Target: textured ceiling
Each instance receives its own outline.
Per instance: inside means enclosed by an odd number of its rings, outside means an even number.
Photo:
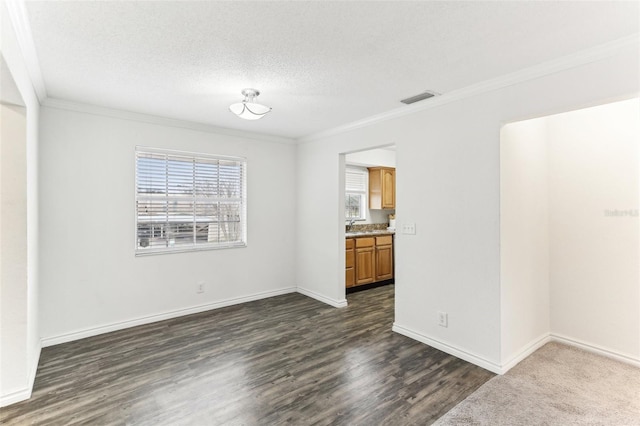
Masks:
[[[429,89],[444,93],[639,32],[639,2],[394,2],[206,2],[88,1],[74,2],[28,1],[27,10],[48,96],[113,108],[286,137],[300,137],[403,106],[399,100]],[[252,86],[263,92],[258,101],[273,107],[273,112],[258,122],[241,120],[228,111],[228,105],[241,100],[240,90]]]

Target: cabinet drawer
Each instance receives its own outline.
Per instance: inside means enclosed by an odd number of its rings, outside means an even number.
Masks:
[[[375,244],[375,238],[371,237],[368,237],[364,238],[357,238],[355,239],[355,243],[357,248],[369,247],[373,247]]]
[[[380,236],[376,237],[376,244],[377,246],[384,245],[391,245],[392,243],[392,235],[383,235],[385,236]]]
[[[354,239],[352,238],[348,238],[347,237],[345,246],[347,250],[352,249],[355,247]]]

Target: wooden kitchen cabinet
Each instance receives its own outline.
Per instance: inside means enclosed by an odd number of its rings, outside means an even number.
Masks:
[[[351,238],[346,240],[346,250],[345,263],[346,267],[345,274],[345,278],[346,288],[351,287],[355,285],[355,240]]]
[[[376,237],[376,272],[375,281],[382,281],[394,278],[393,277],[393,237],[389,235]]]
[[[347,288],[389,280],[394,278],[393,235],[379,235],[379,236],[347,238],[345,246],[346,250],[345,256],[345,283]]]
[[[395,209],[395,169],[386,167],[373,167],[368,169],[369,171],[369,209]]]
[[[375,282],[375,238],[356,238],[355,241],[356,266],[355,273],[356,274],[355,285],[359,285],[371,283]]]

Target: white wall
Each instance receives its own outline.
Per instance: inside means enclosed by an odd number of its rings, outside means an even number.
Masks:
[[[2,333],[0,340],[2,347],[0,356],[7,356],[11,359],[18,359],[18,355],[12,352],[23,347],[5,343],[5,332],[24,340],[26,347],[26,357],[21,359],[20,363],[11,366],[11,376],[22,384],[20,388],[16,387],[17,381],[6,383],[4,378],[7,373],[4,366],[0,372],[0,381],[3,385],[0,391],[0,406],[26,399],[30,397],[40,353],[39,311],[39,231],[38,142],[39,103],[12,23],[9,18],[6,2],[0,2],[1,36],[0,47],[2,58],[15,86],[10,92],[14,94],[18,93],[26,110],[26,135],[22,142],[25,146],[21,149],[26,157],[25,166],[20,172],[19,179],[26,179],[26,211],[20,214],[26,214],[26,279],[20,282],[6,283],[2,280],[0,284],[4,295],[5,285],[17,286],[10,292],[14,294],[20,293],[19,300],[20,306],[15,305],[10,308],[15,312],[21,312],[19,322],[5,322],[3,301]],[[3,85],[8,80],[3,79]]]
[[[535,119],[506,125],[501,133],[500,173],[501,177],[500,240],[501,264],[500,280],[501,294],[501,356],[503,361],[519,361],[521,355],[527,355],[527,349],[548,337],[550,329],[549,275],[548,181],[547,136],[546,119]]]
[[[500,129],[504,123],[570,110],[616,98],[627,97],[638,92],[638,45],[623,44],[613,52],[591,54],[571,59],[572,68],[561,61],[468,89],[465,96],[455,93],[434,99],[429,109],[404,109],[415,112],[405,115],[391,115],[385,120],[356,124],[337,132],[328,132],[305,140],[298,150],[298,214],[306,220],[298,222],[296,261],[298,285],[334,302],[344,299],[344,240],[339,195],[340,182],[339,175],[340,154],[388,144],[396,144],[397,166],[397,213],[398,227],[407,222],[416,224],[416,235],[396,234],[396,289],[395,330],[495,371],[503,372],[501,346],[500,235]],[[449,312],[449,328],[438,327],[436,321],[438,311]]]
[[[639,166],[640,126],[640,101],[635,99],[549,117],[546,121],[548,127],[549,165],[551,329],[553,334],[631,358],[640,363],[640,256],[639,243],[640,219],[637,215],[640,204]],[[624,216],[609,216],[608,211],[631,212]]]
[[[640,266],[638,205],[640,188],[639,184],[640,102],[638,98],[507,125],[502,131],[501,172],[501,247],[502,347],[503,359],[517,361],[550,337],[633,362],[640,363]]]
[[[0,355],[0,391],[3,396],[22,391],[28,387],[28,374],[27,361],[28,357],[27,324],[28,306],[27,277],[27,203],[26,112],[23,107],[0,105],[0,277],[0,333],[2,340]]]
[[[295,290],[294,271],[294,179],[294,145],[220,134],[48,107],[43,107],[41,121],[41,206],[42,262],[41,329],[47,345],[167,317]],[[247,157],[248,167],[248,247],[242,248],[134,257],[135,227],[134,183],[135,177],[134,149],[136,145],[206,153]],[[206,281],[204,294],[196,294],[196,283]]]
[[[396,159],[395,150],[377,148],[379,149],[374,149],[350,153],[346,154],[346,163],[365,167],[375,167],[373,166],[389,167],[396,168]]]

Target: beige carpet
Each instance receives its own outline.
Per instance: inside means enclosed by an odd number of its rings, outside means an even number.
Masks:
[[[558,343],[548,343],[503,376],[496,376],[434,423],[438,426],[452,425],[608,425],[640,426],[640,369],[629,365]]]

